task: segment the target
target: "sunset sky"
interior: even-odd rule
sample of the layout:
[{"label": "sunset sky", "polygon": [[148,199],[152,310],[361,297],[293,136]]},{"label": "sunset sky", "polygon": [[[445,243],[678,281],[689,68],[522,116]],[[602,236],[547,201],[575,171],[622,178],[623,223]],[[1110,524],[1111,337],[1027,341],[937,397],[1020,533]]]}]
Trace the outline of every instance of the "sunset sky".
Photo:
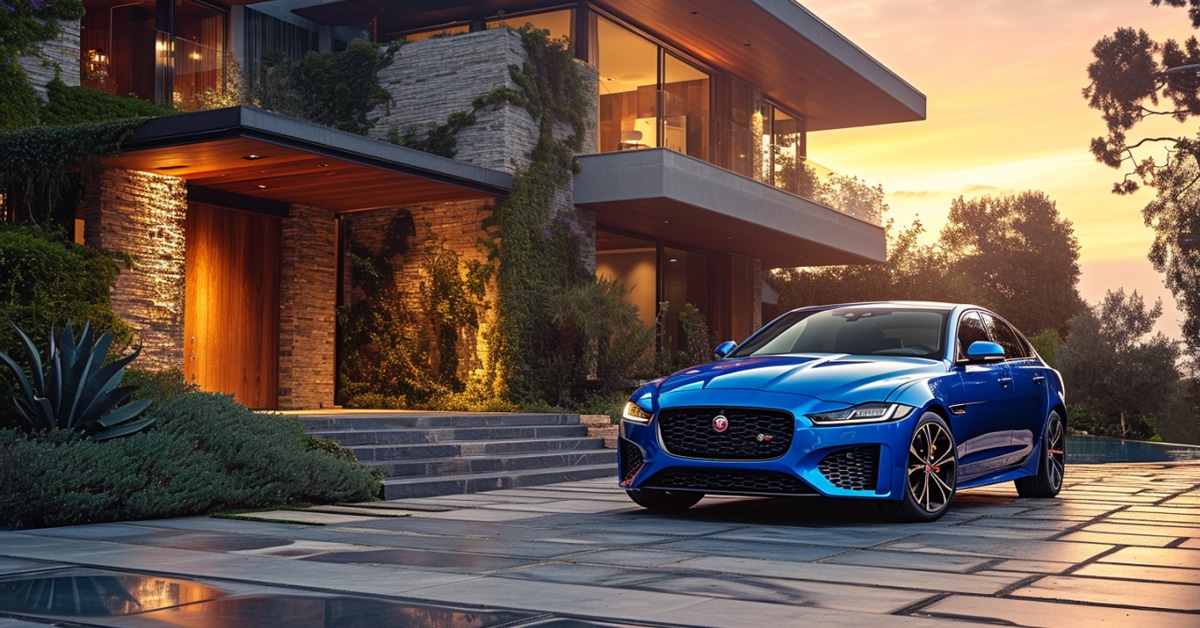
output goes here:
[{"label": "sunset sky", "polygon": [[[1178,339],[1180,314],[1145,256],[1154,235],[1142,222],[1141,209],[1153,197],[1152,190],[1122,197],[1109,192],[1122,173],[1097,163],[1087,150],[1090,139],[1105,133],[1098,111],[1089,109],[1080,92],[1088,83],[1086,72],[1094,42],[1121,27],[1143,28],[1157,41],[1170,37],[1181,39],[1194,35],[1185,9],[1152,6],[1149,0],[800,0],[801,4],[927,96],[926,121],[810,134],[808,157],[826,168],[883,186],[897,226],[909,225],[918,215],[933,239],[944,224],[952,199],[1041,190],[1056,202],[1059,212],[1072,222],[1081,245],[1081,295],[1094,305],[1108,289],[1123,287],[1163,301],[1164,315],[1156,328]],[[1160,121],[1154,131],[1193,136],[1200,126],[1194,121],[1182,125]]]}]

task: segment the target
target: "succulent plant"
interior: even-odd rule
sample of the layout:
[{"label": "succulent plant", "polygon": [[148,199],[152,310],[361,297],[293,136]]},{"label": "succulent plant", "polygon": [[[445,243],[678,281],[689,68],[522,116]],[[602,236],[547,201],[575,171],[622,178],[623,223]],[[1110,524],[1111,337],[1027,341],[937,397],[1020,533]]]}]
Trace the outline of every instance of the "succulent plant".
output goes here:
[{"label": "succulent plant", "polygon": [[120,406],[137,388],[131,386],[119,387],[126,366],[140,353],[140,347],[131,354],[108,364],[104,364],[112,339],[112,333],[108,331],[93,341],[90,324],[86,324],[77,342],[72,325],[68,320],[56,343],[52,328],[46,364],[29,338],[18,326],[14,325],[25,347],[30,370],[29,378],[12,357],[0,351],[0,360],[14,372],[17,382],[17,390],[13,397],[14,408],[31,430],[60,428],[82,431],[93,440],[99,441],[132,434],[151,424],[154,418],[136,418],[152,403],[147,398]]}]

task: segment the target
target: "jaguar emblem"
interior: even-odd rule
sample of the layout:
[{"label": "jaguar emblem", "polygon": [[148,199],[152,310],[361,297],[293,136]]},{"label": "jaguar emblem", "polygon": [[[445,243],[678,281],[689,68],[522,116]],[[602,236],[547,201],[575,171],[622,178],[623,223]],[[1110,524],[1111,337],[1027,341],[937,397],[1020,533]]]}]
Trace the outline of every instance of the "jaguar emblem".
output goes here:
[{"label": "jaguar emblem", "polygon": [[728,429],[729,425],[729,421],[727,417],[719,414],[712,420],[712,427],[715,432],[722,433]]}]

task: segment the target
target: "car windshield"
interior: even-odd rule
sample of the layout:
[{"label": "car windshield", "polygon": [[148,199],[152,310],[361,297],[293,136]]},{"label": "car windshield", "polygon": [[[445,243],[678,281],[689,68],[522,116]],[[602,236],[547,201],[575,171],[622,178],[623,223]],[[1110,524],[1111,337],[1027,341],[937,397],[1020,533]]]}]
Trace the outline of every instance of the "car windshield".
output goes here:
[{"label": "car windshield", "polygon": [[943,343],[949,311],[872,305],[868,306],[843,307],[825,310],[792,312],[776,320],[731,353],[729,357],[743,357],[800,353],[826,353],[883,356],[902,356],[941,359],[944,353]]}]

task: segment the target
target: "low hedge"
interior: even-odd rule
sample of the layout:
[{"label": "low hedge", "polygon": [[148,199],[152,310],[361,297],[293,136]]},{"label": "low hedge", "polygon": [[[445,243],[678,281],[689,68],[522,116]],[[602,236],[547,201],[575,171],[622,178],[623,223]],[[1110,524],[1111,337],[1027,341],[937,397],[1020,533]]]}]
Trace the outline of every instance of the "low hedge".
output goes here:
[{"label": "low hedge", "polygon": [[307,437],[296,418],[252,412],[225,395],[193,393],[176,396],[152,412],[158,419],[148,431],[130,437],[97,443],[65,430],[26,434],[16,430],[0,430],[0,487],[0,524],[13,529],[206,514],[219,510],[371,500],[379,493],[381,473],[358,464],[352,453],[331,442]]}]

